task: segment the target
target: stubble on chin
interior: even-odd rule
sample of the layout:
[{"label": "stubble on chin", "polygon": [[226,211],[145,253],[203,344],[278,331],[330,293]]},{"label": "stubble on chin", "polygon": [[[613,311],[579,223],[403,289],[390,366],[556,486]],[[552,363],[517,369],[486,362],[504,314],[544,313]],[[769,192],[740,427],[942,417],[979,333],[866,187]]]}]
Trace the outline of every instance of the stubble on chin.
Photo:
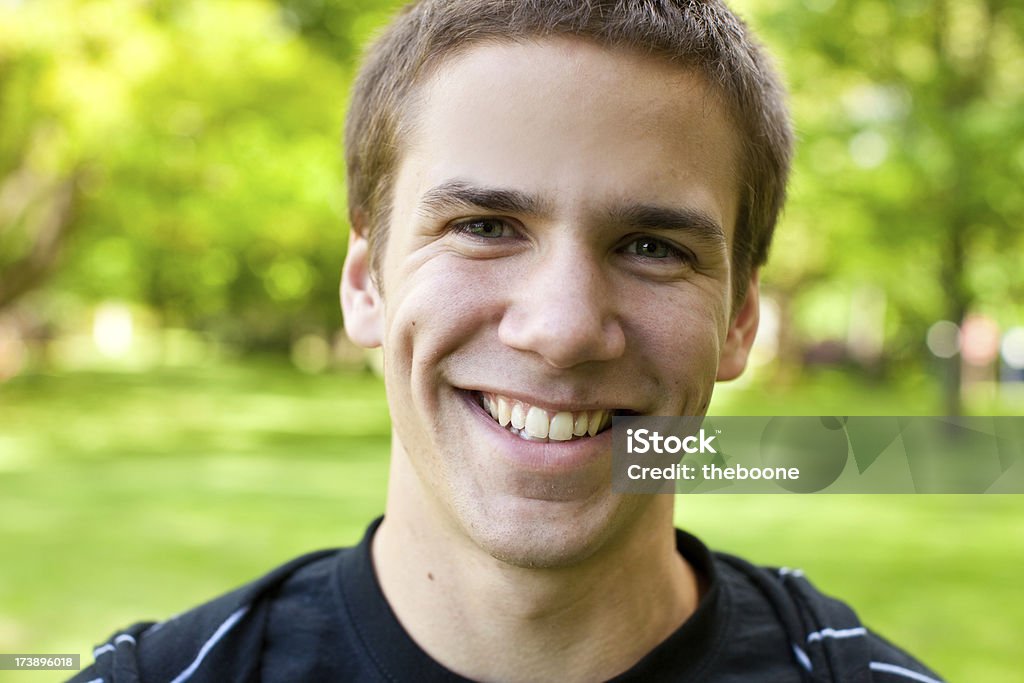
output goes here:
[{"label": "stubble on chin", "polygon": [[527,569],[560,569],[576,567],[624,542],[624,537],[638,529],[643,523],[644,513],[652,502],[650,496],[633,496],[622,498],[618,496],[602,503],[608,507],[586,511],[575,510],[565,511],[569,504],[540,501],[520,501],[514,514],[507,509],[486,511],[476,507],[463,522],[466,533],[472,543],[495,560],[511,567]]}]

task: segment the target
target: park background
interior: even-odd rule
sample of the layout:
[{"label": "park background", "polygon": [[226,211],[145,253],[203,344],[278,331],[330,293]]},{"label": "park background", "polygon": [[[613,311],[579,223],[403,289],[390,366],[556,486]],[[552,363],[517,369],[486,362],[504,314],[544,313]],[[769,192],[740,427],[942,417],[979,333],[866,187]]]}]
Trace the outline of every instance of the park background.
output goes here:
[{"label": "park background", "polygon": [[[166,618],[312,548],[351,544],[383,507],[389,423],[375,360],[345,342],[336,291],[347,231],[340,133],[358,52],[399,3],[365,0],[0,0],[0,652],[78,652],[91,662],[91,647],[133,620]],[[787,74],[799,144],[790,198],[764,278],[764,322],[750,373],[717,391],[712,414],[872,415],[1024,413],[1024,192],[1024,7],[1011,0],[738,0],[733,4],[759,32]],[[952,681],[1023,681],[1018,638],[1024,631],[1024,496],[724,496],[680,498],[678,521],[716,546],[767,564],[801,566],[821,588],[853,602],[865,622],[926,660]],[[53,680],[53,674],[18,673],[11,680]]]}]

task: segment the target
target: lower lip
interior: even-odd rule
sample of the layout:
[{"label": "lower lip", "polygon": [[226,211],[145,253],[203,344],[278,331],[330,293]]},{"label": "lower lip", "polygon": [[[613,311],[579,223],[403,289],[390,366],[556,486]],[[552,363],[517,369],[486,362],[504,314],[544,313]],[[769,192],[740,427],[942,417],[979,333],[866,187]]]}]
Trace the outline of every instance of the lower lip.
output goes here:
[{"label": "lower lip", "polygon": [[487,412],[480,406],[472,392],[460,391],[471,413],[485,427],[484,438],[494,444],[494,450],[521,469],[554,474],[574,471],[606,462],[610,459],[612,442],[611,427],[593,437],[578,438],[566,441],[532,441],[524,439],[504,428]]}]

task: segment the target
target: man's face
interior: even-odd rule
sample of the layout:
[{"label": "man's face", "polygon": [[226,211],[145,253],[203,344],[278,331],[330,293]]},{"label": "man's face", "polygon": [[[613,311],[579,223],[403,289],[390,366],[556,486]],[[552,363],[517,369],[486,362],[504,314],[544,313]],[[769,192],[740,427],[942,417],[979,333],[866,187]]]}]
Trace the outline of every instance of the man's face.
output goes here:
[{"label": "man's face", "polygon": [[551,39],[519,45],[481,45],[445,62],[422,87],[395,181],[389,234],[379,277],[381,296],[367,274],[365,241],[355,234],[343,285],[347,328],[354,339],[368,345],[381,344],[394,432],[391,497],[420,515],[441,520],[449,533],[519,566],[562,566],[586,558],[668,498],[614,495],[610,489],[610,414],[691,415],[705,413],[715,379],[740,372],[756,325],[756,282],[751,285],[753,308],[730,316],[730,248],[738,207],[738,139],[721,105],[700,76],[652,57],[606,49],[576,39]]}]

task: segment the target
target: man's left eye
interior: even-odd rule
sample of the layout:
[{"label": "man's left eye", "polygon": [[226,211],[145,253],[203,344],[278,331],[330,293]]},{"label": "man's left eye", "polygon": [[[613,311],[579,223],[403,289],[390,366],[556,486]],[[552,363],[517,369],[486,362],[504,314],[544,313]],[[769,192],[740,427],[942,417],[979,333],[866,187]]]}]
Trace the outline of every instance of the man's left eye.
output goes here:
[{"label": "man's left eye", "polygon": [[487,239],[510,237],[514,235],[514,230],[506,221],[498,219],[470,219],[455,224],[453,227],[456,232]]},{"label": "man's left eye", "polygon": [[633,240],[627,244],[624,251],[629,254],[654,259],[665,259],[672,258],[684,260],[692,260],[687,253],[675,246],[663,240],[652,237],[640,237]]}]

